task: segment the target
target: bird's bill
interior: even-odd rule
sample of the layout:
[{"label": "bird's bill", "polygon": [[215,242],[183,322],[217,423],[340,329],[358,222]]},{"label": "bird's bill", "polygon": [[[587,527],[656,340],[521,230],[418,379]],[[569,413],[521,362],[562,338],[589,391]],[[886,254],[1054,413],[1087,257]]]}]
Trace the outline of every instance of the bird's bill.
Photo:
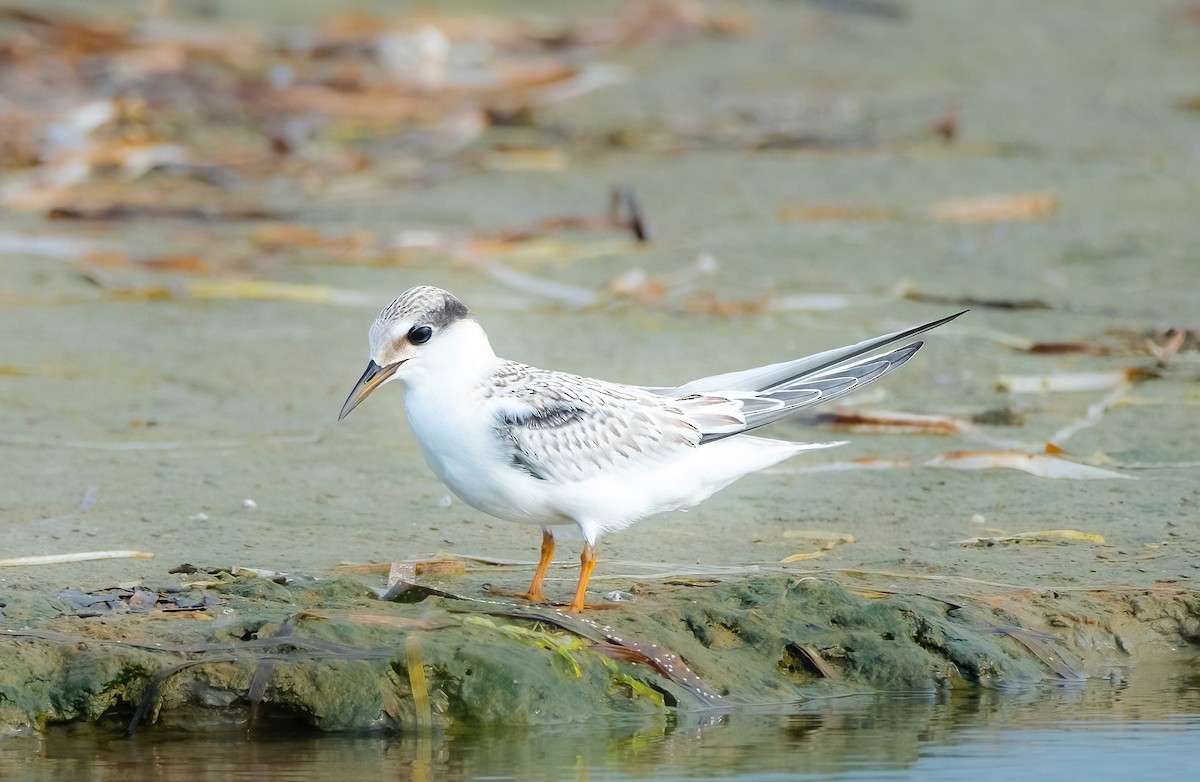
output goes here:
[{"label": "bird's bill", "polygon": [[399,361],[382,367],[372,360],[363,374],[349,395],[339,415],[338,420],[342,420],[373,391],[389,379],[399,368],[403,361]]}]

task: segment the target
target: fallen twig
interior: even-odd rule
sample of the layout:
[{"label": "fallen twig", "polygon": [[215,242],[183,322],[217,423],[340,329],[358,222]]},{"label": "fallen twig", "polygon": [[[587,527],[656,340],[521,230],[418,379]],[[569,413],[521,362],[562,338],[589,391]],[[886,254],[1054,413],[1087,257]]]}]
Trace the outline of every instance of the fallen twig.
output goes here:
[{"label": "fallen twig", "polygon": [[0,559],[0,567],[35,566],[97,560],[131,558],[153,558],[155,553],[135,550],[112,550],[108,551],[96,551],[46,555],[38,555]]}]

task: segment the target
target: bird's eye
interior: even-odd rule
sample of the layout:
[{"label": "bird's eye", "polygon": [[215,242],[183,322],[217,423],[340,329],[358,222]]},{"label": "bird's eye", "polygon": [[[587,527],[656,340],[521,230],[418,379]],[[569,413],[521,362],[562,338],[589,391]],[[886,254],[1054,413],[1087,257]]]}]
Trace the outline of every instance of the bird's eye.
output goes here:
[{"label": "bird's eye", "polygon": [[417,345],[426,343],[432,337],[432,329],[428,326],[415,326],[408,331],[407,337],[410,343]]}]

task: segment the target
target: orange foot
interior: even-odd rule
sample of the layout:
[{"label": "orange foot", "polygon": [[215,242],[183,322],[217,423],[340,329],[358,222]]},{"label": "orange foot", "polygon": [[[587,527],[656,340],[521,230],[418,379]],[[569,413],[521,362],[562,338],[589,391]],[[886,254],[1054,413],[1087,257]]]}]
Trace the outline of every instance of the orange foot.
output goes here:
[{"label": "orange foot", "polygon": [[555,550],[555,544],[553,536],[549,529],[544,528],[539,560],[532,583],[527,591],[521,593],[502,590],[488,587],[490,592],[526,600],[532,602],[545,604],[550,602],[543,593],[542,584]]},{"label": "orange foot", "polygon": [[487,590],[490,594],[507,597],[510,597],[535,603],[541,603],[545,604],[551,602],[544,594],[541,590],[534,591],[532,590],[520,591],[504,589],[493,585],[488,585]]}]

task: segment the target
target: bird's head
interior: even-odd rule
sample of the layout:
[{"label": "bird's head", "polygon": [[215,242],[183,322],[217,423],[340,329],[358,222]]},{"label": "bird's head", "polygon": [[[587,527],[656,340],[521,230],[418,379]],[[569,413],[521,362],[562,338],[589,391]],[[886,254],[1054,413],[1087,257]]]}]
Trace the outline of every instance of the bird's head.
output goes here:
[{"label": "bird's head", "polygon": [[345,417],[375,389],[394,379],[410,379],[432,365],[469,361],[476,358],[464,343],[477,348],[482,338],[482,348],[491,353],[486,337],[465,305],[450,293],[432,286],[419,286],[406,291],[381,312],[372,325],[369,333],[370,361],[366,370],[348,397],[339,415],[339,420]]}]

